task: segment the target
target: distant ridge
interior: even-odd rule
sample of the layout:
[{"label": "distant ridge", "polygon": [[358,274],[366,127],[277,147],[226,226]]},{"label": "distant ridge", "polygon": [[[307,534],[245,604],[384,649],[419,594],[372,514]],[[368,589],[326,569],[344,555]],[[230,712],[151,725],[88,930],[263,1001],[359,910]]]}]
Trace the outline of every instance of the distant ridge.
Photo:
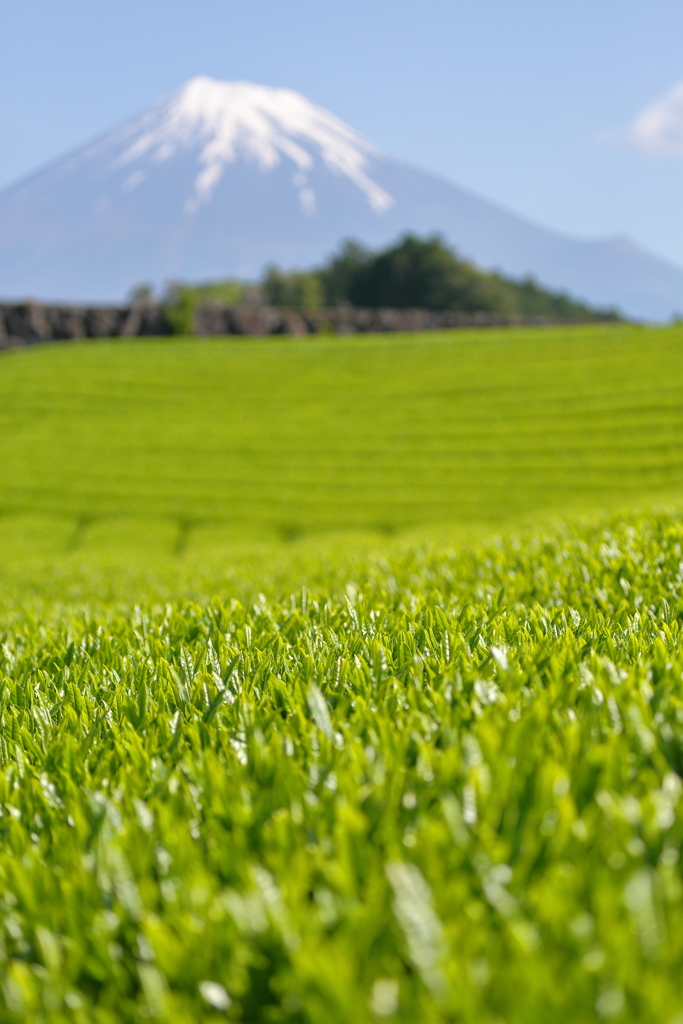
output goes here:
[{"label": "distant ridge", "polygon": [[144,280],[159,286],[168,279],[203,280],[229,277],[256,278],[270,261],[287,268],[312,266],[328,256],[343,238],[353,237],[372,247],[388,243],[407,230],[419,233],[441,232],[449,244],[481,266],[519,277],[531,273],[544,285],[601,306],[617,305],[629,316],[663,320],[683,309],[683,271],[625,239],[576,240],[548,231],[429,174],[393,160],[340,120],[296,92],[243,83],[225,83],[200,76],[82,149],[0,192],[0,297],[96,302],[122,300],[132,285]]}]

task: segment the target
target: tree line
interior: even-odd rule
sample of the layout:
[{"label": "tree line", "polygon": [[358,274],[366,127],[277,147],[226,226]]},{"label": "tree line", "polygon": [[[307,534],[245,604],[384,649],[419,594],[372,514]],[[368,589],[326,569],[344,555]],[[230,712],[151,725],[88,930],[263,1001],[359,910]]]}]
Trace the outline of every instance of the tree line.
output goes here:
[{"label": "tree line", "polygon": [[[203,301],[220,301],[225,305],[266,304],[281,308],[305,311],[349,305],[360,308],[411,308],[469,313],[486,313],[504,316],[550,320],[613,321],[622,319],[617,309],[601,309],[541,286],[531,275],[519,281],[498,273],[483,271],[454,253],[439,235],[423,238],[407,233],[396,243],[378,251],[373,251],[354,241],[346,241],[326,263],[309,271],[287,272],[275,266],[268,267],[260,283],[252,284],[228,280],[193,286],[182,284],[170,284],[163,301],[170,319],[177,318],[179,332],[190,325],[195,307]],[[133,291],[133,299],[139,301],[150,298],[150,288],[143,286]]]},{"label": "tree line", "polygon": [[517,281],[494,272],[486,272],[457,256],[438,235],[422,239],[408,233],[397,243],[375,253],[352,240],[344,243],[339,252],[320,268],[307,272],[286,273],[276,267],[268,267],[262,285],[264,298],[271,305],[298,309],[330,307],[346,303],[360,308],[418,308],[472,313],[481,312],[512,316],[588,320],[620,320],[617,310],[596,309],[565,294],[545,289],[531,277]]}]

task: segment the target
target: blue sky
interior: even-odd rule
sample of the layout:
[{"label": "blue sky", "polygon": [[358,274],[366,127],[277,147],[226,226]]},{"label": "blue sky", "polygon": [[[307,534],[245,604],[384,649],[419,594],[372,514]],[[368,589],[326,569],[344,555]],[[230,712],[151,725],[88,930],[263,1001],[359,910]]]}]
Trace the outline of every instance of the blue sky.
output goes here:
[{"label": "blue sky", "polygon": [[[197,74],[295,88],[336,114],[398,158],[419,165],[541,223],[574,235],[593,237],[625,233],[683,266],[683,91],[661,102],[683,78],[683,4],[669,0],[420,0],[241,0],[0,0],[0,28],[4,42],[0,73],[0,188],[97,135]],[[633,129],[634,121],[655,104],[655,108]]]}]

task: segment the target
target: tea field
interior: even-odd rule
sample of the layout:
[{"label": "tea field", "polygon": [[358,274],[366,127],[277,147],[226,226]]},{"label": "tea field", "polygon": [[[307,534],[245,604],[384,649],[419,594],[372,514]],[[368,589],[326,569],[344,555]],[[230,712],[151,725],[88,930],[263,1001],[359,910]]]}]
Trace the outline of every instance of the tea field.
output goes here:
[{"label": "tea field", "polygon": [[25,535],[47,550],[116,548],[123,542],[161,553],[208,550],[243,539],[290,540],[352,530],[379,537],[440,526],[498,526],[512,518],[600,509],[683,493],[682,327],[654,330],[624,325],[372,337],[247,340],[134,341],[45,347],[4,353],[0,366],[0,545],[14,552]]},{"label": "tea field", "polygon": [[305,341],[153,342],[47,347],[0,357],[0,1021],[35,1024],[220,1021],[308,1024],[583,1024],[602,1021],[683,1024],[683,804],[683,451],[683,331],[617,327]]}]

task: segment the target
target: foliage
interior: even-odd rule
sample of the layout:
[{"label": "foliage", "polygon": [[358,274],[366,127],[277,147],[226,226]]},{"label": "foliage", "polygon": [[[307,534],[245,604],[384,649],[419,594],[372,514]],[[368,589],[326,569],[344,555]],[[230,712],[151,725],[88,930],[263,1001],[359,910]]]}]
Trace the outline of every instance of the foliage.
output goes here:
[{"label": "foliage", "polygon": [[[681,328],[647,330],[624,326],[363,339],[133,342],[55,346],[9,353],[0,360],[0,781],[0,1020],[9,1024],[241,1022],[315,1024],[677,1023],[682,1018],[683,516],[679,510],[623,513],[543,527],[541,510],[652,500],[655,488],[680,493]],[[502,522],[525,512],[528,525],[467,546],[439,541],[439,531]],[[421,538],[389,534],[420,523]]]},{"label": "foliage", "polygon": [[[471,265],[455,258],[438,237],[422,240],[408,234],[396,245],[376,254],[360,254],[357,248],[344,248],[340,256],[340,268],[333,259],[329,272],[335,289],[347,273],[348,281],[344,298],[353,305],[361,307],[421,308],[472,312],[515,313],[504,284],[499,280],[476,269]],[[352,269],[353,260],[357,265]]]},{"label": "foliage", "polygon": [[195,329],[195,315],[198,307],[206,302],[232,306],[248,303],[253,299],[254,288],[237,281],[226,280],[193,285],[173,283],[168,286],[163,301],[165,319],[172,334],[180,336],[191,336]]},{"label": "foliage", "polygon": [[192,290],[196,297],[198,302],[205,301],[217,301],[229,306],[238,305],[250,301],[253,287],[239,281],[229,280],[210,282],[192,286]]},{"label": "foliage", "polygon": [[170,290],[164,304],[164,315],[168,326],[172,334],[182,336],[190,336],[195,330],[195,313],[200,300],[195,289],[175,284]]},{"label": "foliage", "polygon": [[266,301],[273,306],[298,309],[320,309],[323,305],[323,289],[319,277],[313,273],[302,273],[298,272],[286,274],[275,267],[270,266],[267,271],[262,286],[263,294]]},{"label": "foliage", "polygon": [[543,287],[531,276],[519,281],[512,281],[499,275],[494,275],[508,291],[511,303],[518,315],[531,318],[536,317],[547,320],[584,321],[617,321],[622,318],[616,309],[597,309],[570,297],[566,294],[552,291]]},{"label": "foliage", "polygon": [[351,297],[356,287],[356,283],[364,272],[371,258],[369,250],[353,240],[349,240],[343,243],[338,254],[330,259],[326,265],[317,272],[319,276],[324,292],[325,304],[330,307],[338,306],[352,301]]},{"label": "foliage", "polygon": [[663,514],[523,537],[464,554],[419,549],[355,563],[338,583],[322,563],[304,591],[270,587],[262,572],[240,590],[197,603],[182,599],[156,606],[139,593],[130,609],[57,608],[48,619],[17,608],[5,613],[0,710],[0,924],[3,950],[2,1019],[21,1022],[187,1020],[358,1022],[589,1020],[670,1021],[683,1009],[679,970],[683,953],[683,889],[680,872],[683,716],[681,647],[681,520]]},{"label": "foliage", "polygon": [[376,253],[371,252],[354,241],[346,242],[336,256],[315,273],[287,275],[271,268],[265,284],[266,295],[277,295],[276,305],[302,306],[299,291],[304,280],[309,288],[318,279],[327,307],[347,303],[357,307],[422,308],[434,310],[450,310],[468,313],[485,312],[507,316],[536,317],[552,320],[587,321],[620,320],[615,310],[599,310],[543,287],[530,278],[517,282],[496,273],[488,273],[457,257],[438,235],[423,239],[407,234],[396,244]]},{"label": "foliage", "polygon": [[263,539],[313,537],[328,531],[355,529],[376,539],[411,529],[494,526],[522,516],[595,510],[676,495],[683,479],[681,328],[654,329],[612,325],[547,329],[466,331],[358,338],[138,340],[57,345],[5,353],[0,361],[0,557],[11,556],[26,529],[44,550],[91,549],[120,541],[129,528],[136,545],[170,552],[229,545],[239,536]]},{"label": "foliage", "polygon": [[[300,271],[286,272],[275,266],[268,266],[260,285],[228,280],[195,285],[174,283],[168,288],[164,301],[172,333],[184,335],[192,334],[195,308],[203,301],[217,301],[229,306],[265,302],[276,307],[309,310],[348,304],[363,308],[421,308],[469,313],[484,312],[509,317],[536,318],[540,320],[578,322],[620,321],[621,317],[616,310],[597,309],[561,293],[544,288],[531,277],[517,282],[498,273],[486,272],[457,257],[437,235],[424,239],[408,234],[395,244],[375,253],[354,241],[344,242],[337,254],[321,267],[307,272]],[[144,302],[150,299],[149,286],[142,285],[132,293],[135,301]]]}]

